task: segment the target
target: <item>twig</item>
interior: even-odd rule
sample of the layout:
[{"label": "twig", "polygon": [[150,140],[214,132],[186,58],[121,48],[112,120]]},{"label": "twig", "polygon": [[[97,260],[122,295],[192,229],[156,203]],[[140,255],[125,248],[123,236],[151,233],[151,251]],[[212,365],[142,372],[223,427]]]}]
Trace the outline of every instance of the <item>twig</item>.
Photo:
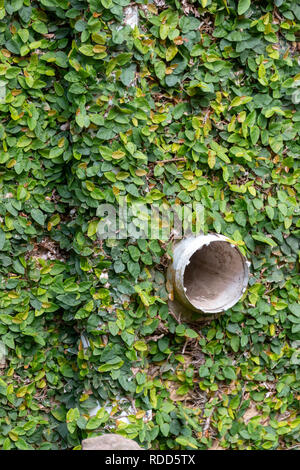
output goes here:
[{"label": "twig", "polygon": [[175,315],[173,311],[169,308],[169,314],[175,319],[178,324],[181,324],[180,316],[178,317]]},{"label": "twig", "polygon": [[189,341],[189,339],[186,339],[185,343],[182,350],[182,355],[184,355],[186,347]]},{"label": "twig", "polygon": [[163,333],[160,335],[150,336],[150,337],[145,339],[146,342],[153,341],[157,341],[166,335]]},{"label": "twig", "polygon": [[300,444],[299,444],[292,446],[286,449],[286,450],[290,450],[294,448],[300,447]]}]

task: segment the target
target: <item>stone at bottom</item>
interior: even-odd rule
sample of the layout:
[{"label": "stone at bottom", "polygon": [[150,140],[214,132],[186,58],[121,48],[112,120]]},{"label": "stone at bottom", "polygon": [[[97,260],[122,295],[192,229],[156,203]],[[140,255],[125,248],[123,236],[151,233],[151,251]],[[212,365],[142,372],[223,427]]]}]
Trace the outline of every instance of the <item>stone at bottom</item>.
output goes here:
[{"label": "stone at bottom", "polygon": [[107,434],[105,435],[99,436],[86,439],[82,441],[82,450],[141,450],[141,447],[134,441],[117,434]]}]

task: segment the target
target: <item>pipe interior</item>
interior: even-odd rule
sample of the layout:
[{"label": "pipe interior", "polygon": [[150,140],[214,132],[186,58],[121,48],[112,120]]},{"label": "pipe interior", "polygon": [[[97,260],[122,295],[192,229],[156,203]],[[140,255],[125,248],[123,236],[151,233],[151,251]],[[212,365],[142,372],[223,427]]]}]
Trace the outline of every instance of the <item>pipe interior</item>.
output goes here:
[{"label": "pipe interior", "polygon": [[242,294],[244,275],[244,267],[242,258],[237,249],[228,242],[220,241],[214,241],[198,250],[192,255],[184,273],[184,284],[186,296],[193,306],[201,310],[210,310],[221,309],[236,299]]}]

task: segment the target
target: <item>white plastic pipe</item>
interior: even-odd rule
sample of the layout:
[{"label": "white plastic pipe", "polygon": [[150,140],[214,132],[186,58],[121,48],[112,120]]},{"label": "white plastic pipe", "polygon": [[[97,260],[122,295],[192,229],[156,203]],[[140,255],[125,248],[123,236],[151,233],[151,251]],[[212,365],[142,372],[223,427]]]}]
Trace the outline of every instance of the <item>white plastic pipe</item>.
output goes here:
[{"label": "white plastic pipe", "polygon": [[175,245],[173,253],[173,262],[168,271],[168,280],[172,285],[178,309],[178,302],[189,311],[210,314],[222,312],[230,308],[239,301],[246,289],[249,275],[248,262],[236,246],[232,244],[227,237],[217,234],[209,234],[185,238]]}]

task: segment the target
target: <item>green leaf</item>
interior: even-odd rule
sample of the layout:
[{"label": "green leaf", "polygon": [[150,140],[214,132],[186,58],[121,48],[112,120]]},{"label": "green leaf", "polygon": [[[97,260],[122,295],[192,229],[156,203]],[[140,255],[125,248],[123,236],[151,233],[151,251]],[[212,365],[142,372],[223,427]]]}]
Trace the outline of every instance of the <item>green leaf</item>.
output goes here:
[{"label": "green leaf", "polygon": [[36,222],[41,225],[44,225],[46,217],[40,209],[33,209],[32,208],[31,215],[35,222]]},{"label": "green leaf", "polygon": [[18,449],[23,450],[34,450],[34,448],[28,444],[26,442],[23,438],[19,437],[15,444]]},{"label": "green leaf", "polygon": [[140,253],[139,249],[135,246],[134,245],[130,245],[128,248],[129,253],[132,259],[136,262],[138,261],[140,257]]},{"label": "green leaf", "polygon": [[266,212],[268,216],[271,220],[274,218],[275,213],[274,208],[270,206],[266,206]]},{"label": "green leaf", "polygon": [[230,106],[232,107],[236,107],[249,102],[252,101],[253,97],[247,96],[236,96],[231,102]]},{"label": "green leaf", "polygon": [[230,380],[236,380],[236,375],[233,367],[228,366],[223,368],[223,373],[225,377],[226,378]]},{"label": "green leaf", "polygon": [[157,77],[161,80],[165,77],[166,66],[164,62],[160,61],[159,61],[155,63],[154,68],[155,72]]},{"label": "green leaf", "polygon": [[79,51],[86,56],[94,56],[95,54],[93,50],[93,45],[89,44],[87,44],[80,47],[79,46]]},{"label": "green leaf", "polygon": [[161,432],[165,438],[166,437],[169,435],[170,428],[170,425],[168,423],[164,423],[160,426]]},{"label": "green leaf", "polygon": [[259,139],[260,131],[258,127],[258,126],[255,125],[251,127],[250,132],[250,136],[252,144],[255,145]]},{"label": "green leaf", "polygon": [[239,0],[238,5],[238,13],[239,15],[243,15],[249,8],[251,4],[251,1],[249,0]]},{"label": "green leaf", "polygon": [[160,38],[164,40],[165,38],[166,40],[169,30],[169,25],[166,23],[162,23],[160,26]]},{"label": "green leaf", "polygon": [[5,232],[4,231],[0,229],[0,252],[3,248],[6,240]]},{"label": "green leaf", "polygon": [[136,341],[134,344],[134,348],[138,350],[139,351],[147,351],[148,347],[147,349],[147,344],[143,341]]},{"label": "green leaf", "polygon": [[135,77],[136,69],[136,65],[134,64],[132,64],[128,67],[123,69],[121,74],[120,79],[124,86],[128,87],[128,86],[132,85]]},{"label": "green leaf", "polygon": [[136,280],[140,273],[140,267],[139,263],[129,260],[127,264],[127,267],[129,272]]},{"label": "green leaf", "polygon": [[261,233],[254,233],[256,234],[252,234],[252,238],[263,243],[265,243],[272,247],[278,246],[277,245],[277,244],[274,240],[269,237],[266,236]]},{"label": "green leaf", "polygon": [[185,336],[189,337],[190,338],[197,338],[199,336],[197,332],[191,329],[187,328],[185,331]]},{"label": "green leaf", "polygon": [[186,447],[190,447],[193,449],[198,449],[198,445],[197,441],[194,438],[190,437],[180,436],[176,438],[175,441],[182,446]]},{"label": "green leaf", "polygon": [[106,372],[108,371],[120,369],[124,363],[124,361],[119,358],[121,357],[116,357],[108,363],[106,364],[101,365],[98,369],[99,372]]},{"label": "green leaf", "polygon": [[227,155],[228,149],[220,145],[214,141],[213,140],[210,144],[211,148],[215,151],[218,157],[222,160],[227,163],[230,163],[230,160],[228,156]]},{"label": "green leaf", "polygon": [[89,430],[94,430],[98,428],[99,428],[102,423],[102,419],[100,419],[95,416],[92,416],[88,421],[86,425],[86,429]]}]

